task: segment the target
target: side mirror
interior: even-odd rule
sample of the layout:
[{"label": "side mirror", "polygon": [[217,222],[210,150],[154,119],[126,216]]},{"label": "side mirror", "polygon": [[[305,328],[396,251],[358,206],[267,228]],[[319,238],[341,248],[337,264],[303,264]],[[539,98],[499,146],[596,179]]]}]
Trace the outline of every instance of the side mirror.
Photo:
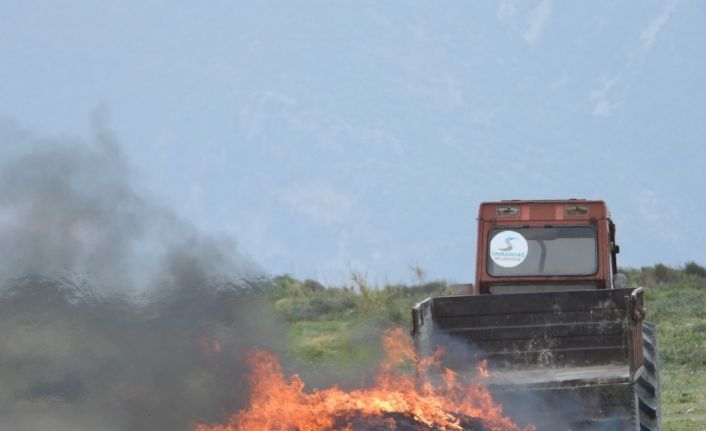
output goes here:
[{"label": "side mirror", "polygon": [[628,288],[629,286],[629,282],[626,275],[622,273],[616,273],[615,275],[614,273],[612,280],[613,288],[618,289],[624,288]]}]

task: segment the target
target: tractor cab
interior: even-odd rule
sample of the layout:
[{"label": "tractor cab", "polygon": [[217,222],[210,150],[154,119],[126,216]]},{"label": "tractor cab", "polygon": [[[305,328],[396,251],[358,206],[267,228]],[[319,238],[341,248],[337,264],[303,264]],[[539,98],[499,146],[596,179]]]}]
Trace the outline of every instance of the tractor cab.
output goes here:
[{"label": "tractor cab", "polygon": [[[615,226],[610,217],[608,209],[604,202],[579,199],[532,201],[514,200],[482,203],[479,210],[476,267],[475,294],[499,294],[604,289],[614,287],[614,274],[617,274],[616,257],[619,249],[615,242]],[[622,277],[616,277],[616,287],[624,287]]]}]

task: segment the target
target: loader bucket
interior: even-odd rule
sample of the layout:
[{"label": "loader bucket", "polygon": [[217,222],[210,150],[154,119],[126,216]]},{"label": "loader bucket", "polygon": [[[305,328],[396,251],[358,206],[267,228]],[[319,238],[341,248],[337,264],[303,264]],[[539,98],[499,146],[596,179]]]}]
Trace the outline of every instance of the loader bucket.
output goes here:
[{"label": "loader bucket", "polygon": [[413,310],[413,334],[417,351],[424,356],[432,354],[439,345],[452,352],[462,345],[467,353],[451,357],[446,365],[461,372],[469,371],[479,359],[487,359],[492,376],[488,383],[497,399],[505,405],[506,411],[517,423],[534,424],[539,429],[560,429],[623,430],[638,429],[638,395],[633,384],[644,371],[642,364],[642,319],[644,315],[641,289],[610,289],[603,290],[439,297],[429,298],[416,305]]}]

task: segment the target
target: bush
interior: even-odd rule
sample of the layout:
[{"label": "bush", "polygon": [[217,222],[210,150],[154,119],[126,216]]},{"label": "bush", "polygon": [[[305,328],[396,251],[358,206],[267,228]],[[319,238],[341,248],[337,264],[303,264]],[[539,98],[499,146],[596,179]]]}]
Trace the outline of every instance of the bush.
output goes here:
[{"label": "bush", "polygon": [[289,275],[285,274],[285,275],[276,276],[272,280],[277,289],[277,293],[276,297],[299,297],[304,295],[302,283],[293,277]]},{"label": "bush", "polygon": [[275,301],[275,309],[284,317],[286,321],[293,322],[304,319],[310,318],[315,316],[309,300],[304,298],[286,297]]},{"label": "bush", "polygon": [[656,273],[654,267],[642,267],[640,271],[641,277],[640,275],[641,281],[639,284],[647,288],[652,288],[656,287],[658,283]]},{"label": "bush", "polygon": [[697,277],[706,278],[706,268],[692,261],[693,262],[688,262],[685,266],[685,271],[687,275],[695,276]]},{"label": "bush", "polygon": [[309,279],[304,280],[304,287],[309,290],[313,292],[323,292],[327,289],[322,284],[317,281]]},{"label": "bush", "polygon": [[354,310],[356,306],[356,303],[353,297],[349,296],[335,296],[330,295],[317,297],[311,299],[309,305],[315,316],[320,317],[326,314],[332,314],[345,312]]},{"label": "bush", "polygon": [[679,277],[678,271],[670,267],[660,263],[659,263],[654,266],[655,276],[658,283],[667,283],[677,281]]}]

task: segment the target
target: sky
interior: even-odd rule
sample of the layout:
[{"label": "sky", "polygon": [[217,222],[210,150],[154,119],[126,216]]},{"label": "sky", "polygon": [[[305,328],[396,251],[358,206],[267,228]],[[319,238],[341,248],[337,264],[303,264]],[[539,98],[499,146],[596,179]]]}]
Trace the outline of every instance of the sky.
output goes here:
[{"label": "sky", "polygon": [[41,140],[74,139],[89,143],[94,139],[96,118],[112,130],[135,174],[133,181],[146,195],[204,231],[233,239],[239,250],[271,274],[287,273],[336,285],[358,271],[375,283],[411,281],[413,265],[424,269],[427,278],[463,282],[474,279],[477,205],[486,200],[584,197],[606,200],[617,223],[621,265],[637,267],[661,262],[677,266],[692,260],[706,265],[705,199],[706,163],[706,3],[698,1],[560,2],[551,0],[479,2],[361,1],[213,1],[204,3],[155,1],[66,1],[48,2],[4,0],[0,7],[0,161],[13,156],[12,135],[29,134]]}]

